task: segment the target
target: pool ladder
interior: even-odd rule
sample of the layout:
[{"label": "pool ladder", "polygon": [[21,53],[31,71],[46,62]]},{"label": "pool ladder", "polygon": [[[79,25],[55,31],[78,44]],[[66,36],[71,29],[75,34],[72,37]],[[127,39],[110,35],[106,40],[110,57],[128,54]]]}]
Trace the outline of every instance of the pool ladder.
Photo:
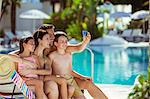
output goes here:
[{"label": "pool ladder", "polygon": [[91,77],[93,81],[94,79],[94,54],[92,50],[90,48],[86,47],[85,49],[89,51],[91,55]]}]

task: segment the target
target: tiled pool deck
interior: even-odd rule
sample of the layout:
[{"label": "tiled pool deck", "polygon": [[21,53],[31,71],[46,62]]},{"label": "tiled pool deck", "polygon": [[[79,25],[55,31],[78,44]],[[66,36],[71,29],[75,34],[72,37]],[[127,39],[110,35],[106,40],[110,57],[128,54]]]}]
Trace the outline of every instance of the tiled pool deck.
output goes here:
[{"label": "tiled pool deck", "polygon": [[[127,85],[121,85],[107,84],[96,84],[105,94],[108,98],[109,99],[127,99],[128,95],[131,90],[131,87],[133,86]],[[92,97],[87,93],[89,92],[85,91],[85,95],[87,99],[92,99]]]}]

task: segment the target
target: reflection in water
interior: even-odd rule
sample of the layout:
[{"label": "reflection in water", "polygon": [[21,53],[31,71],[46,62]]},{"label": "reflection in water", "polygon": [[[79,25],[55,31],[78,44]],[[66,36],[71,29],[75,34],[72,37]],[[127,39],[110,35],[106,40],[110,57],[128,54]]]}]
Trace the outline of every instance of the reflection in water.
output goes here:
[{"label": "reflection in water", "polygon": [[[148,73],[147,72],[148,61],[147,48],[129,48],[125,49],[117,50],[117,47],[114,51],[112,48],[107,48],[107,50],[98,50],[98,48],[95,50],[93,50],[94,54],[94,59],[95,57],[94,64],[94,81],[95,83],[114,84],[123,84],[130,85],[134,83],[134,80],[137,75],[141,73],[144,74]],[[90,54],[89,52],[85,50],[85,51],[81,53],[77,53],[73,55],[73,69],[84,75],[89,76],[91,75],[91,67],[90,58]]]}]

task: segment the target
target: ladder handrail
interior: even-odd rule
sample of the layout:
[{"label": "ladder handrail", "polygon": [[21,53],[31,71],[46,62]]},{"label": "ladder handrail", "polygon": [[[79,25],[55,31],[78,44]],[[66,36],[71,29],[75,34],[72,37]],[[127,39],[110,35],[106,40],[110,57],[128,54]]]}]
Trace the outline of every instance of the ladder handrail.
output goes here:
[{"label": "ladder handrail", "polygon": [[94,54],[92,50],[90,48],[86,47],[85,49],[86,49],[90,52],[91,56],[91,77],[93,81],[94,79]]}]

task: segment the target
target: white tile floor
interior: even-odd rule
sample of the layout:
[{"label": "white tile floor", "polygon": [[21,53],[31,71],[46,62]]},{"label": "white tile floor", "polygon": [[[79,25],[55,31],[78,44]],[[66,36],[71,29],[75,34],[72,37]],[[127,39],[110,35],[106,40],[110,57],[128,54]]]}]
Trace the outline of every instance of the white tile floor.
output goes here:
[{"label": "white tile floor", "polygon": [[[120,85],[106,84],[97,84],[98,87],[105,93],[108,98],[109,99],[127,99],[128,95],[131,90],[131,87],[133,86],[124,85]],[[85,95],[87,99],[92,99],[92,97],[87,93],[89,92],[85,91]]]}]

